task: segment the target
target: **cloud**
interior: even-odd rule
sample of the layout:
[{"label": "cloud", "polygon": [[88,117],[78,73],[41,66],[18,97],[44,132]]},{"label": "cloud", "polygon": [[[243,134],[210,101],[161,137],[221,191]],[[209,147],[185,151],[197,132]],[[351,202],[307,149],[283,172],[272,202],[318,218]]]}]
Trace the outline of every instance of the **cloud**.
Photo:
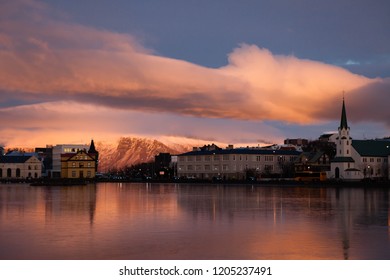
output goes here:
[{"label": "cloud", "polygon": [[[365,120],[369,111],[373,120],[387,122],[388,116],[384,103],[363,110],[374,95],[377,100],[389,97],[389,82],[385,79],[371,79],[351,73],[343,68],[315,61],[300,59],[291,55],[275,55],[268,50],[254,45],[241,44],[228,55],[228,64],[220,68],[209,68],[184,61],[158,56],[151,50],[145,48],[131,35],[71,23],[68,18],[37,1],[8,1],[0,13],[0,98],[2,115],[12,115],[14,106],[26,104],[25,112],[13,116],[24,125],[14,129],[25,131],[32,128],[52,130],[67,127],[71,124],[70,115],[75,121],[85,118],[93,120],[84,123],[97,130],[100,124],[113,133],[118,122],[127,122],[127,112],[142,114],[167,114],[174,117],[170,120],[182,124],[181,131],[188,127],[178,120],[179,116],[191,123],[193,119],[231,119],[258,122],[268,120],[299,124],[311,124],[321,121],[338,118],[342,92],[347,93],[352,119]],[[71,128],[82,133],[76,125]],[[96,108],[101,115],[95,113]]]},{"label": "cloud", "polygon": [[16,106],[9,108],[0,108],[0,132],[3,142],[7,145],[28,146],[62,143],[86,143],[92,138],[102,141],[113,142],[121,136],[131,136],[151,138],[171,142],[181,138],[180,144],[184,138],[193,140],[229,143],[260,143],[259,136],[271,142],[283,140],[282,132],[262,122],[253,121],[231,120],[227,122],[223,119],[211,119],[187,116],[180,116],[169,113],[153,113],[130,110],[118,110],[109,107],[87,104],[65,101],[67,102],[53,102]]}]

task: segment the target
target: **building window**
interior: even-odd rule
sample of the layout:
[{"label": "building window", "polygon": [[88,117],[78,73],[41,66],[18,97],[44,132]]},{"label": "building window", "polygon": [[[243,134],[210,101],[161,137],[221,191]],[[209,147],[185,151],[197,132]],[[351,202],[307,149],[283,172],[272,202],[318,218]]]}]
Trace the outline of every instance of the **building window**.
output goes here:
[{"label": "building window", "polygon": [[370,162],[374,162],[374,158],[370,158]]},{"label": "building window", "polygon": [[91,171],[87,171],[87,177],[91,177],[92,176]]},{"label": "building window", "polygon": [[261,156],[256,156],[256,161],[261,161]]},{"label": "building window", "polygon": [[188,159],[189,163],[191,161],[193,161],[193,157],[191,156],[189,156]]},{"label": "building window", "polygon": [[16,176],[18,179],[21,175],[21,173],[20,168],[17,168],[16,171]]},{"label": "building window", "polygon": [[272,156],[267,156],[266,154],[265,159],[265,161],[268,162],[273,162],[274,161],[274,157]]},{"label": "building window", "polygon": [[207,155],[209,156],[205,156],[205,161],[211,161],[211,156]]},{"label": "building window", "polygon": [[75,178],[76,178],[76,171],[72,171],[72,177]]},{"label": "building window", "polygon": [[347,154],[349,154],[349,150],[347,148]]},{"label": "building window", "polygon": [[76,163],[74,162],[72,162],[72,167],[76,167]]},{"label": "building window", "polygon": [[223,167],[223,171],[228,171],[229,170],[228,165],[224,164]]},{"label": "building window", "polygon": [[381,162],[381,158],[377,158],[377,162],[380,163]]},{"label": "building window", "polygon": [[214,159],[215,161],[220,160],[220,159],[219,155],[214,155]]},{"label": "building window", "polygon": [[201,165],[196,165],[196,169],[197,171],[201,171],[202,170]]},{"label": "building window", "polygon": [[196,161],[201,161],[201,156],[196,156]]},{"label": "building window", "polygon": [[12,171],[9,167],[7,170],[7,177],[12,177]]},{"label": "building window", "polygon": [[187,169],[188,171],[192,171],[193,170],[193,166],[192,165],[188,165]]},{"label": "building window", "polygon": [[367,162],[367,158],[363,158],[363,162]]},{"label": "building window", "polygon": [[223,155],[223,159],[224,161],[228,161],[229,159],[229,155]]},{"label": "building window", "polygon": [[205,165],[205,169],[206,171],[210,171],[211,169],[210,165]]},{"label": "building window", "polygon": [[214,165],[214,171],[218,171],[219,170],[219,166],[218,165]]},{"label": "building window", "polygon": [[3,171],[0,167],[0,178],[4,177],[3,176]]}]

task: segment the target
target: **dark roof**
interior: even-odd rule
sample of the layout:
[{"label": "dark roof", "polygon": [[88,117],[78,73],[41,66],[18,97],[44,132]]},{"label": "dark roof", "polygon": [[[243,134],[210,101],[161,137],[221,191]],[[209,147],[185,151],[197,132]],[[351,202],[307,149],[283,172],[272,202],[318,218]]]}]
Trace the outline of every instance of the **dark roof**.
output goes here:
[{"label": "dark roof", "polygon": [[353,158],[351,157],[336,157],[332,159],[331,162],[354,162]]},{"label": "dark roof", "polygon": [[212,155],[217,154],[215,155],[234,154],[244,154],[265,155],[293,155],[297,156],[301,154],[302,153],[298,151],[284,150],[272,150],[258,149],[242,148],[239,148],[235,149],[230,149],[214,150],[210,151],[206,150],[197,151],[193,151],[177,155],[180,156],[201,155]]},{"label": "dark roof", "polygon": [[0,156],[0,163],[23,163],[25,162],[33,156]]},{"label": "dark roof", "polygon": [[356,168],[349,168],[344,171],[359,171],[360,173],[360,170]]},{"label": "dark roof", "polygon": [[347,118],[345,106],[345,102],[343,97],[342,112],[341,116],[340,127],[338,128],[343,129],[348,129]]},{"label": "dark roof", "polygon": [[361,155],[359,156],[383,157],[387,157],[390,153],[390,141],[388,140],[352,140],[352,145],[356,151]]},{"label": "dark roof", "polygon": [[91,141],[90,147],[88,151],[88,153],[92,153],[96,154],[97,153],[94,143],[93,138]]}]

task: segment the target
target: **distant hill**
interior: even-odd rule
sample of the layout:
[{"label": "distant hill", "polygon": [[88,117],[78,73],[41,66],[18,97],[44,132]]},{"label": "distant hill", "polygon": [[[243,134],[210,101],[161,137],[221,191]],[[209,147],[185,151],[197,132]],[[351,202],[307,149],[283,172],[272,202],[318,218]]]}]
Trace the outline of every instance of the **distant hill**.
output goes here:
[{"label": "distant hill", "polygon": [[167,145],[159,141],[153,139],[129,137],[121,137],[117,143],[96,142],[96,147],[99,152],[99,171],[105,172],[111,169],[120,169],[124,167],[139,163],[154,161],[154,156],[160,153],[170,153],[173,155],[192,150],[192,146],[188,144],[177,144],[171,143]]}]

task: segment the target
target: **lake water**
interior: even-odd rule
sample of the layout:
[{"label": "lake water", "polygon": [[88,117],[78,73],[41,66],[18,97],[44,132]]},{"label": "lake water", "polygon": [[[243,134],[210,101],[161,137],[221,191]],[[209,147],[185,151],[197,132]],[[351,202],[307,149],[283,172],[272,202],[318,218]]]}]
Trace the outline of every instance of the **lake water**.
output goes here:
[{"label": "lake water", "polygon": [[297,186],[271,186],[225,185],[126,183],[99,183],[95,185],[63,187],[33,187],[23,184],[0,184],[0,259],[177,259],[182,260],[205,259],[269,259],[273,260],[290,259],[304,260],[311,259],[390,259],[390,240],[389,189],[372,187],[360,188],[344,188]]}]

